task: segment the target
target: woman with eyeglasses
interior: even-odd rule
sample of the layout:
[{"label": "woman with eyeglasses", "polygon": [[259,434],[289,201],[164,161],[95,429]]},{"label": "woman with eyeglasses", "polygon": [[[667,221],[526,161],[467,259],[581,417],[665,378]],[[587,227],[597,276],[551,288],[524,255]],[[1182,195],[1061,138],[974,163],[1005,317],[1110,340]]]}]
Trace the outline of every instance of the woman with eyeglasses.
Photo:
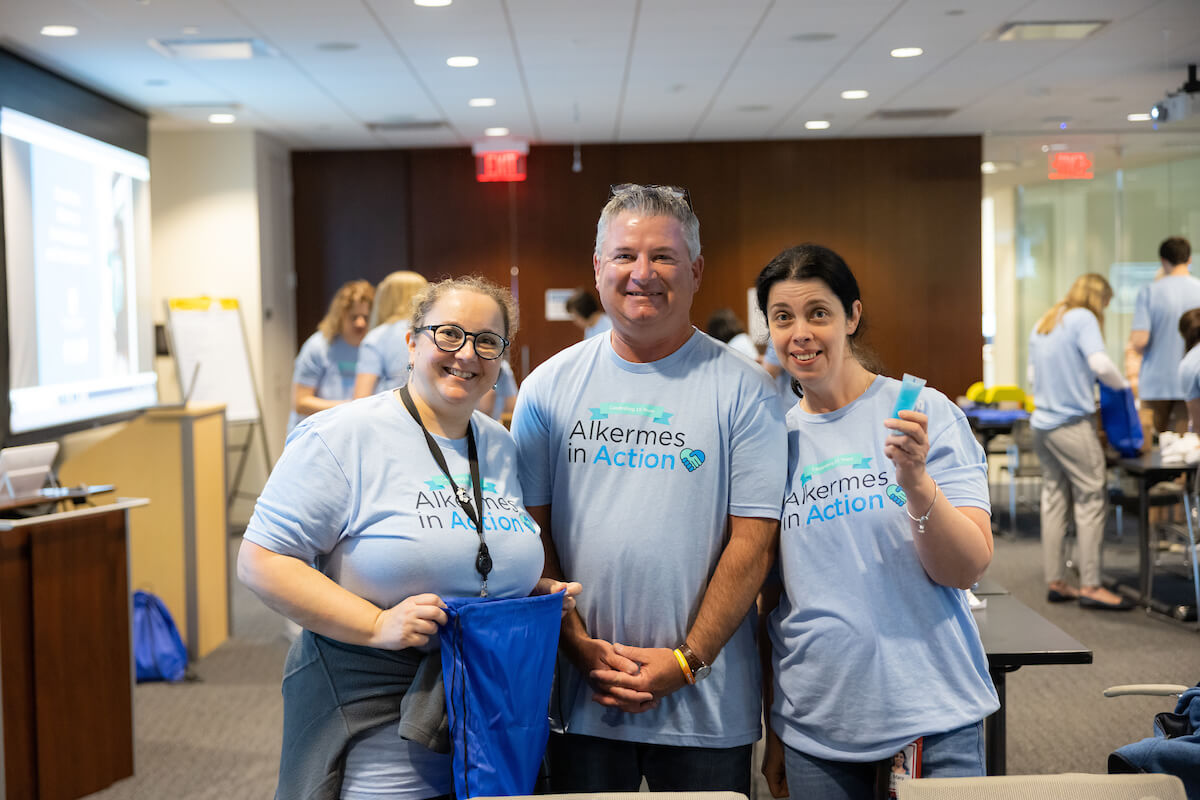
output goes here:
[{"label": "woman with eyeglasses", "polygon": [[438,626],[447,620],[443,596],[515,597],[567,589],[566,606],[580,587],[540,579],[544,559],[538,527],[524,509],[511,435],[498,423],[474,408],[498,378],[499,364],[518,323],[515,304],[507,291],[474,276],[432,284],[416,299],[408,340],[411,374],[406,386],[349,403],[305,421],[293,432],[258,501],[239,554],[238,577],[270,606],[305,629],[290,651],[284,675],[284,735],[277,798],[435,798],[451,793],[450,757],[427,748],[432,739],[422,736],[425,683],[417,674],[425,653],[436,646]]}]

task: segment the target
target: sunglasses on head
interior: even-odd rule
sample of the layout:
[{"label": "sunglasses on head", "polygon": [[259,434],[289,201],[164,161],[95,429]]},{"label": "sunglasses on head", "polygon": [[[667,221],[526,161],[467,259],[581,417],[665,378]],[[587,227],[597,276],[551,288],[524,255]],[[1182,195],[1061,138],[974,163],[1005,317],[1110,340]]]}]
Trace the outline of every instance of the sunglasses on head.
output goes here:
[{"label": "sunglasses on head", "polygon": [[668,185],[650,184],[622,183],[610,185],[610,191],[609,198],[626,193],[636,192],[643,189],[657,190],[677,199],[683,200],[689,209],[694,212],[689,190],[683,187]]}]

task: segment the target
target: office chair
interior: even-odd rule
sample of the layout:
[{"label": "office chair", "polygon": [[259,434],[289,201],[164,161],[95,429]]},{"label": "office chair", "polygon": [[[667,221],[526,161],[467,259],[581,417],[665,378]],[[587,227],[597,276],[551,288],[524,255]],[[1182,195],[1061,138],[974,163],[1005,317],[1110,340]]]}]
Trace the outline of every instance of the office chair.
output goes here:
[{"label": "office chair", "polygon": [[971,778],[933,778],[902,781],[897,784],[897,800],[1187,800],[1183,784],[1176,776],[1156,774],[1118,775],[1101,775],[1068,773],[1054,775],[995,776]]}]

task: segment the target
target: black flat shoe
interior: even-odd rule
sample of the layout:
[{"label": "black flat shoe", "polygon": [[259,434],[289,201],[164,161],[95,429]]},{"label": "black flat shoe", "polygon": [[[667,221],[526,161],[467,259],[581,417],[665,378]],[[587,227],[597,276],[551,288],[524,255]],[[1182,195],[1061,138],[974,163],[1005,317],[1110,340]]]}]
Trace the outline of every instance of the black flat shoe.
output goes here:
[{"label": "black flat shoe", "polygon": [[1047,593],[1047,602],[1052,603],[1060,603],[1073,601],[1080,598],[1078,595],[1071,595],[1060,592],[1054,589],[1049,589]]},{"label": "black flat shoe", "polygon": [[1088,609],[1098,610],[1121,611],[1128,611],[1136,608],[1136,603],[1128,598],[1121,598],[1119,602],[1115,603],[1107,603],[1084,596],[1080,596],[1078,599],[1080,607]]}]

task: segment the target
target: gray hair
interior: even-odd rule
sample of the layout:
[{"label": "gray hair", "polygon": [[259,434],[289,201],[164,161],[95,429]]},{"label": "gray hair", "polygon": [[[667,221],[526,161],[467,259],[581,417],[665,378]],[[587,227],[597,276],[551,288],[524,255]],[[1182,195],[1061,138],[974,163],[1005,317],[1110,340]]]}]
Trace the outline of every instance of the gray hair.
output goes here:
[{"label": "gray hair", "polygon": [[682,225],[684,238],[688,249],[689,261],[694,262],[700,255],[699,221],[687,200],[680,192],[668,187],[627,184],[617,189],[602,210],[597,226],[595,256],[600,256],[609,225],[621,213],[632,212],[647,216],[664,216],[674,218]]}]

